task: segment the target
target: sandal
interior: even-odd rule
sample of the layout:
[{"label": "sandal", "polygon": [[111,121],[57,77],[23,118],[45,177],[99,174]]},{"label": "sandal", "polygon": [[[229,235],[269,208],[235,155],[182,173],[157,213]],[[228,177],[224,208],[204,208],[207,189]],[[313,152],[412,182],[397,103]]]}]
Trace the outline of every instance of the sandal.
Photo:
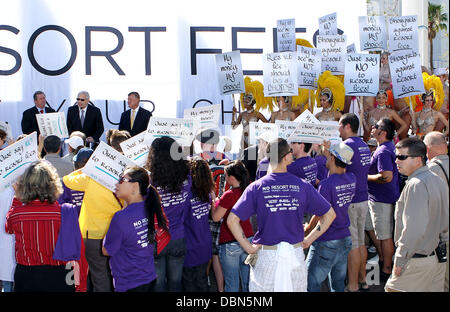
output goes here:
[{"label": "sandal", "polygon": [[359,282],[359,291],[360,291],[364,292],[369,291],[369,287],[367,283],[365,282]]},{"label": "sandal", "polygon": [[359,289],[353,291],[349,290],[348,286],[347,285],[344,289],[344,292],[359,292]]}]

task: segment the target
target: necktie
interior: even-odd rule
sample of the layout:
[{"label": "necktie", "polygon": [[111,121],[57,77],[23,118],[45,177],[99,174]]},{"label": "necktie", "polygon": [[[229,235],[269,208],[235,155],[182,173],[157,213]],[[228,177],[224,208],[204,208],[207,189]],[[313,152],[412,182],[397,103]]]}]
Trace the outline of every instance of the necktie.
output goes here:
[{"label": "necktie", "polygon": [[40,113],[43,114],[44,112],[43,108],[42,110],[41,108]]},{"label": "necktie", "polygon": [[80,117],[81,123],[81,127],[85,126],[84,125],[85,114],[84,116],[85,113],[83,109],[81,112],[81,119]]},{"label": "necktie", "polygon": [[133,127],[135,116],[135,110],[132,110],[132,112],[130,122],[131,130]]}]

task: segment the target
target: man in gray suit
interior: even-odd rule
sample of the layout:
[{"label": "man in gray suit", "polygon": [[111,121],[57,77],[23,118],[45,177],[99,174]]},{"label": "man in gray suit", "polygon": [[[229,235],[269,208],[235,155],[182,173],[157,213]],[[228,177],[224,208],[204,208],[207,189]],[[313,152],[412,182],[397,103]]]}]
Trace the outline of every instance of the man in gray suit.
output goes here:
[{"label": "man in gray suit", "polygon": [[61,148],[61,142],[60,138],[54,135],[49,135],[44,140],[44,149],[47,154],[44,159],[51,163],[56,169],[60,178],[74,171],[73,163],[59,156]]}]

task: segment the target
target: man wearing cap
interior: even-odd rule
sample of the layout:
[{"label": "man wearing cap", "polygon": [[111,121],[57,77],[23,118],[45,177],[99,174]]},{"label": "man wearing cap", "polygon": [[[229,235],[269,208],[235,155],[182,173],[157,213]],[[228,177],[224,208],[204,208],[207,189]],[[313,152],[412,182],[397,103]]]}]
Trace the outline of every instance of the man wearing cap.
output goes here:
[{"label": "man wearing cap", "polygon": [[22,134],[30,134],[35,131],[39,137],[40,132],[36,117],[37,114],[51,113],[56,111],[48,106],[46,108],[46,97],[43,91],[37,91],[33,94],[33,98],[35,106],[24,111],[21,122]]},{"label": "man wearing cap", "polygon": [[60,178],[70,173],[74,170],[73,164],[69,161],[61,158],[59,155],[61,148],[61,142],[60,138],[54,135],[49,135],[44,140],[44,150],[46,153],[44,159],[51,163],[56,169]]},{"label": "man wearing cap", "polygon": [[[347,270],[347,260],[348,254],[352,248],[352,241],[349,228],[350,224],[350,220],[348,214],[348,208],[355,194],[356,184],[356,177],[352,172],[346,173],[346,168],[351,162],[354,152],[349,146],[341,142],[330,147],[327,157],[326,167],[329,169],[329,176],[325,179],[321,181],[318,187],[318,191],[332,206],[336,214],[336,218],[325,233],[314,242],[310,247],[306,261],[308,269],[308,292],[320,292],[322,283],[329,275],[329,285],[332,292],[343,292],[345,288],[345,281]],[[310,222],[305,228],[305,235],[318,224],[319,217],[313,216]]]},{"label": "man wearing cap", "polygon": [[63,155],[63,159],[67,160],[73,163],[73,159],[74,157],[80,149],[84,147],[85,143],[84,137],[85,138],[84,134],[78,131],[74,131],[70,136],[69,138],[64,141],[67,145],[68,149],[68,154],[64,156]]},{"label": "man wearing cap", "polygon": [[129,132],[132,137],[146,130],[150,119],[152,115],[151,112],[139,106],[140,100],[140,96],[138,92],[130,92],[128,95],[128,105],[129,109],[122,113],[119,124],[119,130],[125,130]]},{"label": "man wearing cap", "polygon": [[[307,292],[307,270],[305,262],[303,249],[308,247],[329,228],[335,217],[335,213],[329,202],[322,197],[310,184],[287,171],[287,166],[293,161],[292,150],[286,140],[280,138],[269,142],[267,149],[270,161],[269,174],[249,185],[233,208],[228,218],[227,223],[233,235],[247,253],[251,255],[257,253],[257,259],[255,265],[251,266],[249,288],[250,292],[262,292],[284,291]],[[258,222],[258,229],[251,244],[245,237],[240,222],[256,214]],[[304,238],[303,221],[304,213],[309,213],[320,216],[317,226]]]},{"label": "man wearing cap", "polygon": [[385,291],[420,292],[430,291],[435,292],[442,292],[444,288],[443,277],[435,251],[443,234],[449,231],[448,189],[441,179],[426,166],[426,154],[427,150],[425,145],[419,138],[408,138],[399,142],[396,146],[396,162],[399,172],[409,177],[397,203],[395,210],[395,219],[396,223],[394,237],[396,248],[392,273],[385,285]]}]

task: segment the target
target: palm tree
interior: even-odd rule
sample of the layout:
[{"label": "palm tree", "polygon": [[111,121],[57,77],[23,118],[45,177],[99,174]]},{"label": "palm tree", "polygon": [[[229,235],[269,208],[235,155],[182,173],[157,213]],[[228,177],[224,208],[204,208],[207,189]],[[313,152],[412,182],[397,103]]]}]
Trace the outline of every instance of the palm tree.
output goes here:
[{"label": "palm tree", "polygon": [[448,21],[447,14],[443,13],[443,7],[440,5],[435,5],[429,2],[428,5],[428,39],[430,42],[430,69],[433,73],[433,41],[439,31],[442,30],[446,31],[447,27],[446,22]]}]

